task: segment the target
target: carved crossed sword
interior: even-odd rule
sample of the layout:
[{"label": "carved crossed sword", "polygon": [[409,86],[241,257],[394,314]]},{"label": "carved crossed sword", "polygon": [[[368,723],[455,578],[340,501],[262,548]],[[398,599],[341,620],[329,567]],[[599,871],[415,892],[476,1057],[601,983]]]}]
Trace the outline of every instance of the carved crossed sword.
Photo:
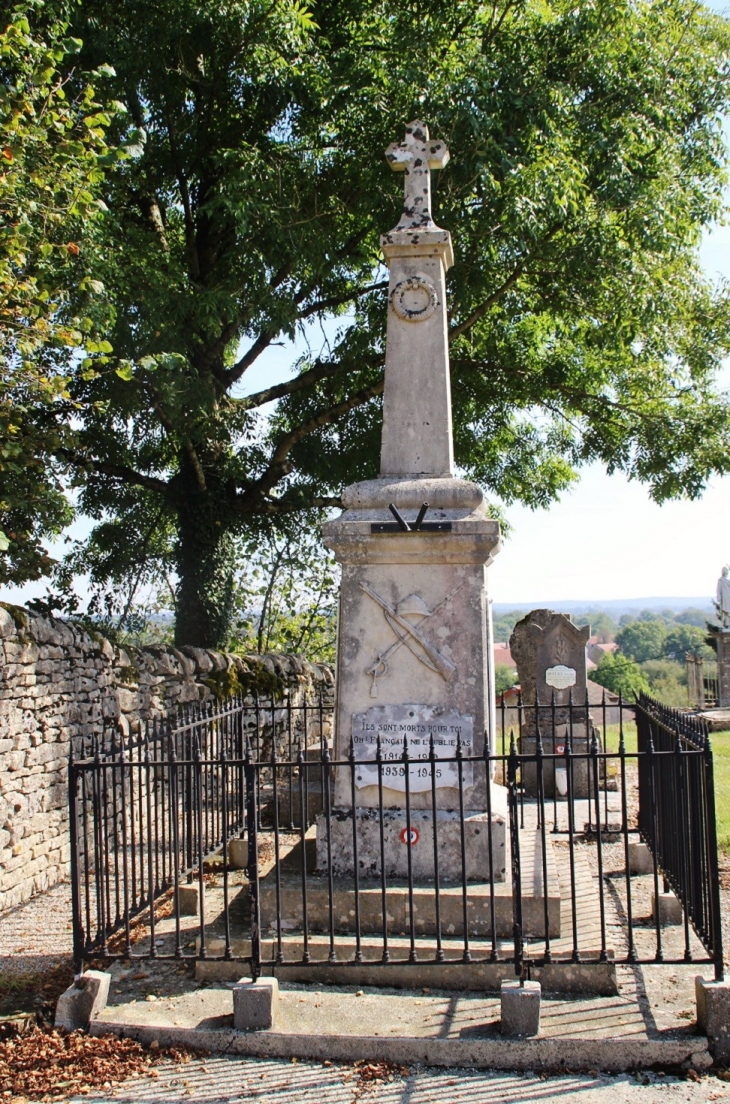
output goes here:
[{"label": "carved crossed sword", "polygon": [[[442,676],[447,681],[452,677],[456,669],[455,665],[434,647],[413,624],[401,615],[365,583],[360,582],[361,589],[383,609],[387,621],[397,636],[397,640],[378,656],[366,672],[372,678],[371,697],[377,697],[377,678],[386,674],[388,669],[387,661],[402,645],[406,646],[419,661]],[[429,620],[446,605],[465,584],[462,582],[441,601],[423,620]]]}]

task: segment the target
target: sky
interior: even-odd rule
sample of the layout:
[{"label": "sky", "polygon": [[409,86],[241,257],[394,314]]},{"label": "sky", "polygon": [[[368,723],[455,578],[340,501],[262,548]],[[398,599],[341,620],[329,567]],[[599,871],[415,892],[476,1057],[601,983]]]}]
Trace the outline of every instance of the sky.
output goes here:
[{"label": "sky", "polygon": [[[680,596],[712,598],[722,566],[730,561],[730,477],[713,479],[700,500],[671,502],[660,506],[652,502],[646,489],[620,475],[608,476],[598,463],[583,469],[580,482],[547,509],[533,511],[515,504],[505,510],[512,530],[490,570],[490,597],[498,604],[579,601],[594,604],[602,600]],[[269,349],[246,376],[246,391],[253,392],[289,375],[293,358],[291,346]],[[712,277],[730,279],[730,226],[718,226],[705,236],[702,247],[703,266]],[[20,588],[5,588],[0,597],[19,603],[45,592],[44,582]],[[728,3],[710,0],[707,6],[725,15],[730,11]],[[326,337],[313,325],[308,339],[318,347]],[[89,527],[82,519],[70,531],[73,536],[82,537]],[[730,361],[722,373],[722,385],[730,389]],[[63,554],[61,544],[51,549],[52,554]],[[725,132],[730,143],[730,119]]]},{"label": "sky", "polygon": [[[722,566],[730,563],[730,477],[712,479],[701,499],[694,501],[675,501],[660,506],[652,501],[646,488],[620,474],[608,475],[598,462],[583,469],[581,480],[548,509],[534,511],[515,504],[506,509],[512,531],[490,570],[490,594],[497,603],[573,600],[601,600],[662,596],[713,597]],[[718,226],[705,236],[701,252],[703,267],[713,278],[730,278],[730,226]],[[730,360],[720,376],[722,386],[730,390]],[[730,144],[730,119],[724,130]]]},{"label": "sky", "polygon": [[[658,507],[641,484],[629,482],[623,475],[608,476],[598,463],[584,469],[580,482],[547,510],[532,511],[522,506],[509,506],[507,516],[513,530],[490,570],[490,593],[497,603],[573,600],[600,600],[662,596],[713,597],[722,566],[730,561],[730,477],[713,479],[701,500],[672,502]],[[703,239],[702,262],[709,275],[730,279],[730,226],[719,226]],[[706,0],[708,7],[726,16],[730,10],[727,1]],[[722,384],[730,389],[730,363],[725,364]],[[730,143],[730,122],[724,130]]]}]

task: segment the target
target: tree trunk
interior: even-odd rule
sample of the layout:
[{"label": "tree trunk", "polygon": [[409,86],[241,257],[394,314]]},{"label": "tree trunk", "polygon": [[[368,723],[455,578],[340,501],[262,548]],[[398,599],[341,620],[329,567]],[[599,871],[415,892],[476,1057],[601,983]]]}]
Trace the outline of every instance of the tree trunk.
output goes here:
[{"label": "tree trunk", "polygon": [[221,650],[227,647],[232,620],[233,568],[234,558],[233,540],[227,524],[225,489],[215,485],[214,477],[209,478],[207,490],[201,489],[192,470],[184,465],[180,471],[182,490],[178,522],[177,564],[179,579],[176,610],[175,643],[178,647],[185,645]]}]

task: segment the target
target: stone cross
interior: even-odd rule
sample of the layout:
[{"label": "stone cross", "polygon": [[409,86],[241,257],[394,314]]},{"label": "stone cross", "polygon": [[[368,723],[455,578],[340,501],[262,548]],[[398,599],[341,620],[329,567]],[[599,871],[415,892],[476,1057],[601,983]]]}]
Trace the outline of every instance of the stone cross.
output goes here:
[{"label": "stone cross", "polygon": [[442,169],[449,161],[449,150],[443,141],[430,142],[428,127],[420,121],[414,121],[406,125],[406,136],[404,142],[391,144],[386,151],[386,157],[394,171],[405,171],[404,194],[404,209],[396,229],[403,230],[432,227],[430,169]]}]

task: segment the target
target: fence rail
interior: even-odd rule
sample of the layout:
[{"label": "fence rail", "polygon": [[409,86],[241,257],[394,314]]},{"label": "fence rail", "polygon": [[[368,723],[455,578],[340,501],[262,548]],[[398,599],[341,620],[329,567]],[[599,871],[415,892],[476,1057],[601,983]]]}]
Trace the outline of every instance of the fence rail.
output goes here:
[{"label": "fence rail", "polygon": [[[507,962],[523,977],[536,965],[554,962],[712,962],[719,978],[723,969],[711,746],[704,723],[643,696],[637,703],[595,706],[552,700],[498,708],[495,747],[486,738],[482,753],[441,755],[432,738],[427,755],[413,756],[406,743],[401,756],[387,760],[379,745],[365,785],[354,747],[337,760],[330,751],[331,705],[322,699],[297,711],[287,703],[234,701],[216,710],[192,710],[173,723],[155,724],[132,740],[99,742],[76,750],[69,770],[75,960],[128,957],[224,959],[248,963],[255,976],[266,966],[315,972],[332,964],[383,967],[421,963]],[[683,906],[681,929],[663,928],[657,903],[652,920],[650,896],[671,888]],[[652,872],[642,880],[632,876],[631,847],[642,840],[650,851]],[[246,870],[230,858],[230,843],[245,838]],[[183,917],[182,896],[197,886],[196,916]],[[617,710],[617,724],[608,723],[608,708]]]}]

